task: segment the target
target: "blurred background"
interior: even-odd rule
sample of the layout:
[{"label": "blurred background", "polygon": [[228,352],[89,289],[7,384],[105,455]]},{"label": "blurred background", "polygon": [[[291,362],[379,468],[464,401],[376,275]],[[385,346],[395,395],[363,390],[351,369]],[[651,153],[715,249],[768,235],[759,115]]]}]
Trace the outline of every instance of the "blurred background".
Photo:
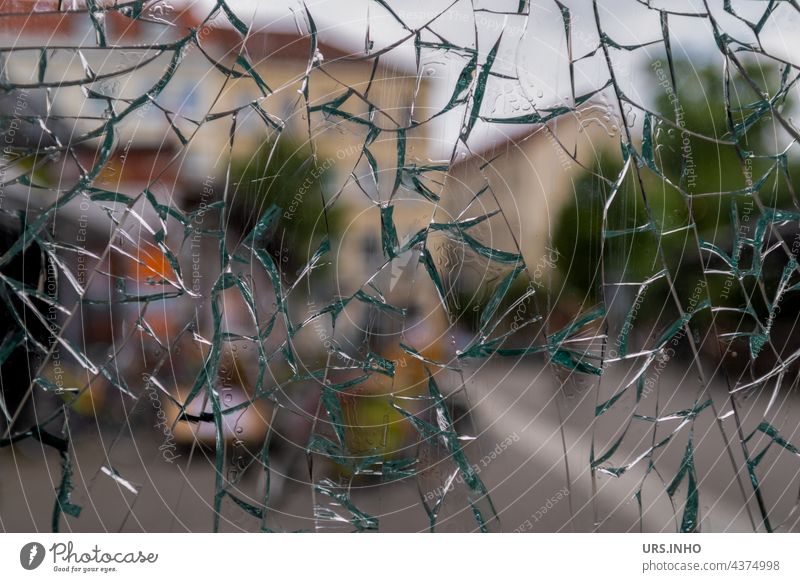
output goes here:
[{"label": "blurred background", "polygon": [[18,531],[798,531],[800,488],[798,405],[800,205],[793,185],[800,176],[796,138],[798,8],[792,3],[719,1],[375,2],[36,1],[0,0],[0,115],[3,139],[0,170],[0,381],[0,529]]}]

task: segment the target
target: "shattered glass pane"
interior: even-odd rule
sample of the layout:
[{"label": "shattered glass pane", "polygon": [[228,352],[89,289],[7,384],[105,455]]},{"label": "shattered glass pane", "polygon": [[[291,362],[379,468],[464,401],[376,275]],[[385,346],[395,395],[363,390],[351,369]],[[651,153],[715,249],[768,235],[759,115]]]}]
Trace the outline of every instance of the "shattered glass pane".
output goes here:
[{"label": "shattered glass pane", "polygon": [[8,0],[0,3],[0,301],[0,530],[14,531],[800,531],[800,337],[795,328],[800,310],[800,227],[797,38],[800,8],[795,1],[693,0],[400,1],[294,2],[138,0]]}]

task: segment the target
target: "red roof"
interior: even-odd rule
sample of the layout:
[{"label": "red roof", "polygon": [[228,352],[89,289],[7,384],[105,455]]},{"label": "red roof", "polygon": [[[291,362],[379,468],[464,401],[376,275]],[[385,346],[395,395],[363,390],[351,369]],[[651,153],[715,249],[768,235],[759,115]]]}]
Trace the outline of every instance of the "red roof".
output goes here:
[{"label": "red roof", "polygon": [[[191,28],[197,30],[201,45],[223,48],[224,54],[234,55],[239,53],[244,42],[247,54],[256,61],[278,58],[304,61],[308,59],[310,48],[310,37],[291,32],[270,30],[266,27],[253,28],[244,41],[242,34],[232,27],[224,14],[217,15],[213,22],[203,25],[205,14],[201,14],[189,5],[165,8],[160,3],[149,6],[141,18],[133,19],[116,10],[105,11],[106,32],[109,44],[123,43],[127,44],[146,43],[153,40],[153,33],[159,34],[162,42],[168,41],[169,37],[179,38],[185,36]],[[59,13],[59,0],[0,0],[0,32],[16,34],[21,37],[28,35],[39,37],[44,36],[67,37],[80,31],[86,31],[89,17],[84,8],[77,10],[70,10],[71,3],[64,2]],[[317,47],[328,61],[353,55],[349,51],[321,41]]]},{"label": "red roof", "polygon": [[68,36],[73,32],[80,19],[86,18],[86,14],[64,12],[58,13],[58,0],[0,0],[0,32],[9,33],[14,33],[20,36],[29,35]]}]

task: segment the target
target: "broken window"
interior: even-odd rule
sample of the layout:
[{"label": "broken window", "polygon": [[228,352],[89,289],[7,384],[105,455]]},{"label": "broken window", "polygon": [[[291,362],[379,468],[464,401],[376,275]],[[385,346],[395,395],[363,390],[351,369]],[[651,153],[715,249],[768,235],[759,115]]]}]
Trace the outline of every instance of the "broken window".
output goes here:
[{"label": "broken window", "polygon": [[3,137],[0,185],[1,396],[0,401],[0,525],[5,530],[130,531],[797,531],[800,495],[798,345],[800,223],[796,43],[800,7],[789,1],[394,2],[368,0],[343,3],[9,0],[0,7],[0,119]]}]

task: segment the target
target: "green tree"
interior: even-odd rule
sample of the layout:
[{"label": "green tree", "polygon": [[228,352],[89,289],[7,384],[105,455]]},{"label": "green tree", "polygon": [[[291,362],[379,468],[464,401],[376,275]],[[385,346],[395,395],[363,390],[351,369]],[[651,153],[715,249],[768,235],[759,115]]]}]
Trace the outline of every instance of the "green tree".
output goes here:
[{"label": "green tree", "polygon": [[230,220],[237,225],[243,234],[250,233],[265,212],[275,205],[279,211],[270,228],[263,236],[265,247],[285,269],[295,270],[304,266],[326,235],[335,236],[339,232],[341,210],[324,207],[323,195],[324,187],[328,181],[329,168],[319,167],[308,147],[284,134],[277,140],[264,142],[252,155],[235,160],[232,165],[233,185]]},{"label": "green tree", "polygon": [[[609,207],[607,231],[603,232],[603,208],[622,169],[622,156],[607,150],[598,156],[591,169],[577,178],[573,201],[562,211],[553,242],[563,252],[573,252],[576,259],[558,263],[563,283],[572,294],[595,301],[600,300],[601,253],[605,258],[605,277],[620,280],[641,280],[661,269],[663,256],[679,290],[692,289],[700,276],[703,256],[698,252],[693,223],[701,240],[727,250],[736,246],[737,226],[745,212],[754,226],[760,213],[749,190],[758,189],[758,198],[766,208],[796,207],[792,184],[794,178],[800,176],[800,165],[782,154],[786,135],[777,127],[763,96],[754,90],[753,83],[769,96],[774,107],[785,109],[791,107],[779,70],[747,64],[744,76],[733,67],[727,80],[717,64],[696,68],[688,60],[674,63],[677,87],[673,86],[667,63],[655,63],[647,69],[653,75],[656,92],[654,114],[645,116],[641,141],[635,142],[637,171],[628,172]],[[766,264],[763,279],[768,287],[776,285],[782,268]],[[650,208],[651,224],[644,204],[645,198]],[[712,297],[722,292],[712,284]]]}]

